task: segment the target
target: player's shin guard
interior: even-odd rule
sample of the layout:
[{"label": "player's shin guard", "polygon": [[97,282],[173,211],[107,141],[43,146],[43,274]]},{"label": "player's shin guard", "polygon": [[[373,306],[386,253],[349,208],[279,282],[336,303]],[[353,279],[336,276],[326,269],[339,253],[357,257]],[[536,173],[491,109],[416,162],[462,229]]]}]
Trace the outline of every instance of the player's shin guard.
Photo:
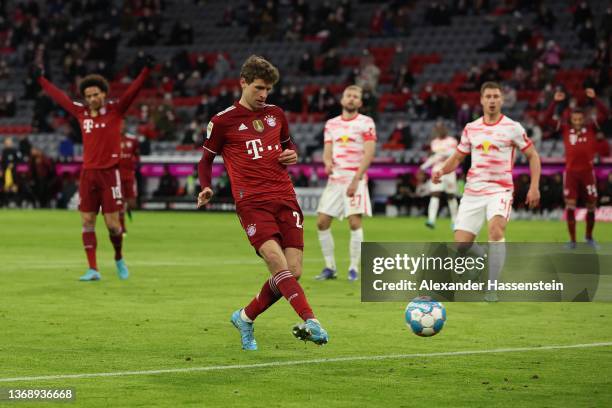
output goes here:
[{"label": "player's shin guard", "polygon": [[448,204],[451,220],[452,223],[454,223],[456,218],[458,207],[457,199],[453,197],[448,199]]},{"label": "player's shin guard", "polygon": [[575,209],[573,208],[567,208],[566,211],[566,217],[568,230],[570,237],[571,242],[576,242],[576,230]]},{"label": "player's shin guard", "polygon": [[257,316],[261,314],[283,296],[274,283],[273,278],[275,277],[270,277],[264,284],[261,290],[243,310],[248,320],[244,319],[251,322],[255,320]]},{"label": "player's shin guard", "polygon": [[501,276],[502,270],[505,262],[506,252],[505,239],[502,239],[498,241],[489,241],[489,272],[488,279],[490,282],[499,281]]},{"label": "player's shin guard", "polygon": [[92,269],[97,270],[96,252],[97,244],[97,240],[94,228],[83,227],[82,234],[82,239],[84,248],[88,261],[89,268]]},{"label": "player's shin guard", "polygon": [[278,273],[273,276],[273,280],[274,284],[291,305],[295,311],[304,321],[315,318],[312,310],[309,304],[302,288],[290,271],[286,270]]},{"label": "player's shin guard", "polygon": [[330,227],[326,230],[318,230],[318,236],[323,256],[324,256],[326,267],[335,271],[336,269],[335,259],[334,252],[334,241],[332,233]]},{"label": "player's shin guard", "polygon": [[431,195],[428,207],[428,222],[431,224],[435,224],[439,207],[439,198]]},{"label": "player's shin guard", "polygon": [[350,237],[349,251],[350,257],[350,265],[349,269],[352,269],[358,271],[361,257],[361,245],[364,236],[362,227],[355,230],[351,230]]},{"label": "player's shin guard", "polygon": [[109,231],[109,238],[112,244],[115,251],[115,255],[114,258],[116,261],[122,259],[122,245],[123,237],[122,230],[117,231]]},{"label": "player's shin guard", "polygon": [[593,238],[593,231],[595,223],[595,209],[589,209],[587,210],[586,219],[586,232],[585,236],[587,240],[592,240]]}]

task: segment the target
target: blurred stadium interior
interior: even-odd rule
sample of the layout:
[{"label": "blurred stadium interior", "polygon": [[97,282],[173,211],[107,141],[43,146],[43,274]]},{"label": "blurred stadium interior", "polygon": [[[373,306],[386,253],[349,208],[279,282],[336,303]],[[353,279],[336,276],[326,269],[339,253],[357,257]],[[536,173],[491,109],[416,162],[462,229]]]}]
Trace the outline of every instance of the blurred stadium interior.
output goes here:
[{"label": "blurred stadium interior", "polygon": [[[416,192],[424,177],[417,174],[419,165],[429,153],[427,148],[435,122],[442,121],[453,135],[458,136],[465,124],[481,115],[478,86],[486,80],[501,81],[505,87],[505,114],[523,124],[541,152],[544,165],[543,195],[548,212],[562,207],[560,180],[564,151],[551,116],[545,114],[557,89],[568,93],[567,104],[587,104],[589,116],[596,117],[601,127],[597,171],[601,205],[609,205],[612,186],[609,140],[612,133],[610,114],[586,100],[585,88],[594,88],[598,99],[610,107],[610,56],[612,8],[608,1],[492,1],[314,1],[298,0],[242,1],[152,0],[0,1],[0,134],[3,144],[2,168],[15,161],[17,186],[24,191],[21,203],[31,201],[33,206],[68,206],[68,199],[59,197],[75,179],[81,150],[79,125],[41,92],[33,76],[34,66],[45,66],[45,75],[77,100],[76,84],[86,73],[99,72],[111,80],[111,97],[121,94],[143,65],[146,54],[155,56],[158,63],[151,79],[130,110],[125,129],[140,137],[142,154],[141,198],[145,200],[155,195],[165,163],[179,184],[173,195],[192,202],[197,180],[192,176],[194,163],[199,159],[202,134],[210,117],[231,104],[240,94],[238,79],[241,62],[251,54],[262,55],[278,66],[282,77],[268,101],[285,108],[303,166],[293,170],[297,187],[320,186],[323,122],[339,113],[339,95],[346,85],[357,82],[365,88],[363,113],[375,117],[379,142],[373,177],[376,208],[381,212],[403,182]],[[518,155],[516,195],[521,195],[521,175],[524,158]],[[32,177],[40,177],[41,169],[49,188],[41,193]],[[230,192],[222,176],[217,190]]]}]

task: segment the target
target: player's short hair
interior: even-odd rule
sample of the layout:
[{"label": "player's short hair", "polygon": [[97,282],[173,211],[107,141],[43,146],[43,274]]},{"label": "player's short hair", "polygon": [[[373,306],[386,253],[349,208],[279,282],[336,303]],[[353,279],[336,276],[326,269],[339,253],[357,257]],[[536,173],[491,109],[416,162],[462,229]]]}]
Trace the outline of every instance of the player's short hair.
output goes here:
[{"label": "player's short hair", "polygon": [[265,83],[275,85],[279,80],[279,73],[278,69],[263,57],[255,55],[251,55],[242,65],[240,73],[240,77],[245,79],[248,85],[257,79],[262,79]]},{"label": "player's short hair", "polygon": [[491,81],[488,81],[483,83],[480,90],[480,94],[482,95],[486,89],[499,89],[501,93],[502,91],[503,93],[502,87],[499,83]]},{"label": "player's short hair", "polygon": [[343,93],[350,90],[360,92],[358,93],[363,94],[363,89],[361,86],[355,85],[349,85],[344,89]]},{"label": "player's short hair", "polygon": [[102,76],[98,74],[91,74],[86,76],[81,80],[79,84],[79,88],[80,94],[84,97],[84,93],[86,88],[93,87],[97,87],[106,94],[108,94],[109,84],[107,80]]}]

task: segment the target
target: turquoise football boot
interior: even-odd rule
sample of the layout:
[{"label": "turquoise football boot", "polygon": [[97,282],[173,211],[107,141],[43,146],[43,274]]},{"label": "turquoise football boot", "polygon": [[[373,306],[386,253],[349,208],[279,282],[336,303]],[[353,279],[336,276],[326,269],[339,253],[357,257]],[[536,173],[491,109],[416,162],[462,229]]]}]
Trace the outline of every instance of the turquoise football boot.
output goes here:
[{"label": "turquoise football boot", "polygon": [[129,271],[125,262],[123,259],[121,259],[116,261],[117,274],[120,279],[124,280],[128,279],[129,275]]},{"label": "turquoise football boot", "polygon": [[329,342],[329,337],[326,331],[321,326],[318,322],[313,319],[307,319],[305,323],[297,324],[293,329],[293,335],[297,338],[304,341],[310,341],[318,345],[323,345]]},{"label": "turquoise football boot", "polygon": [[83,275],[78,279],[81,281],[96,281],[101,279],[101,275],[97,270],[90,268],[89,268],[84,275]]},{"label": "turquoise football boot", "polygon": [[243,350],[257,350],[257,343],[254,337],[254,330],[253,323],[245,322],[241,317],[241,308],[232,314],[230,321],[238,330],[240,332],[242,347]]}]

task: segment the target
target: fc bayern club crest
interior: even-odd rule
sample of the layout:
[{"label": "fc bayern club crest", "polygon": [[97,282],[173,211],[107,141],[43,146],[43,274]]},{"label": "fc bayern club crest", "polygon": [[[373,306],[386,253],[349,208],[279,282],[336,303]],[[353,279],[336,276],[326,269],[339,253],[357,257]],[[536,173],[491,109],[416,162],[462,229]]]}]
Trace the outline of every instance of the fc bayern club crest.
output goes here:
[{"label": "fc bayern club crest", "polygon": [[271,115],[266,115],[264,119],[269,126],[271,127],[275,127],[277,122],[275,117]]},{"label": "fc bayern club crest", "polygon": [[249,224],[246,230],[248,236],[251,237],[255,235],[256,231],[256,224]]}]

